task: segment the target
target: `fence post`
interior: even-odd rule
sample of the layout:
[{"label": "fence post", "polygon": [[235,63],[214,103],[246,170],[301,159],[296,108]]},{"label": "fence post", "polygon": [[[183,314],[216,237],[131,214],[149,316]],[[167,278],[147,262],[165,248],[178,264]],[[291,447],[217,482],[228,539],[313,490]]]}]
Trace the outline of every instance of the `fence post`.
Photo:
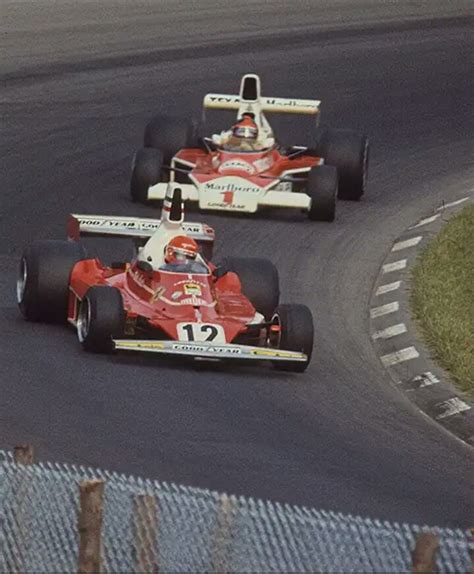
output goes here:
[{"label": "fence post", "polygon": [[412,553],[412,570],[413,574],[437,574],[436,557],[437,551],[439,547],[439,540],[437,535],[429,532],[421,532],[417,537],[415,547]]},{"label": "fence post", "polygon": [[14,447],[14,462],[17,464],[29,465],[34,463],[34,450],[32,445],[25,444],[27,445],[20,445]]},{"label": "fence post", "polygon": [[468,546],[469,550],[468,550],[471,562],[471,574],[474,574],[474,527],[473,527],[469,529],[469,533]]},{"label": "fence post", "polygon": [[101,532],[102,526],[103,504],[104,481],[101,479],[95,479],[81,482],[79,486],[80,492],[80,510],[78,522],[79,540],[78,573],[83,574],[101,573]]},{"label": "fence post", "polygon": [[134,545],[133,549],[134,553],[135,571],[158,574],[159,570],[157,543],[158,545],[158,526],[157,501],[154,496],[145,494],[139,494],[134,497],[133,502],[133,529]]},{"label": "fence post", "polygon": [[[28,546],[27,541],[27,533],[30,511],[31,506],[27,499],[29,494],[29,478],[21,474],[21,468],[18,468],[19,474],[18,484],[13,492],[13,498],[14,502],[12,506],[15,512],[16,532],[14,536],[16,540],[17,550],[14,555],[13,571],[16,573],[24,572],[26,568],[25,559],[25,550]],[[31,465],[34,461],[34,450],[32,445],[27,444],[14,446],[14,461],[18,467]]]},{"label": "fence post", "polygon": [[235,503],[232,497],[228,497],[225,493],[219,497],[217,512],[217,521],[212,550],[212,560],[213,570],[218,573],[231,571],[230,557],[231,551],[231,530],[234,517],[234,509]]}]

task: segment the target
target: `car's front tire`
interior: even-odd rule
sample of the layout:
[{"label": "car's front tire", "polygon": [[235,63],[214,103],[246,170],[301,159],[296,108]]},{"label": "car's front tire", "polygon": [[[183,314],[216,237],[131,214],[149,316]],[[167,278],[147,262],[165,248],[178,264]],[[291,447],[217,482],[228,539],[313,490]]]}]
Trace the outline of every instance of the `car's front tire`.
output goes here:
[{"label": "car's front tire", "polygon": [[76,263],[88,257],[82,245],[73,242],[54,240],[39,240],[28,246],[24,251],[21,259],[17,281],[17,301],[22,315],[29,321],[61,322],[66,321],[69,292],[70,275]]},{"label": "car's front tire", "polygon": [[81,301],[77,321],[77,334],[80,342],[85,350],[98,353],[111,353],[114,349],[113,338],[123,336],[125,325],[126,314],[123,305],[122,295],[117,288],[109,286],[92,286]]},{"label": "car's front tire", "polygon": [[309,219],[313,221],[323,221],[332,222],[335,218],[338,189],[338,176],[337,169],[332,166],[321,165],[311,168],[308,177],[306,188],[306,192],[311,199],[311,205],[308,212]]},{"label": "car's front tire", "polygon": [[367,137],[348,130],[343,130],[327,129],[322,132],[319,138],[317,149],[317,153],[324,159],[325,164],[337,167],[339,176],[339,188],[338,197],[342,199],[356,201],[360,200],[366,189],[367,182],[369,155],[369,141]]},{"label": "car's front tire", "polygon": [[147,147],[158,149],[162,152],[164,164],[169,165],[174,155],[181,149],[194,147],[198,145],[197,126],[196,122],[177,117],[166,116],[158,115],[151,119],[145,128],[144,139],[144,146]]},{"label": "car's front tire", "polygon": [[148,202],[148,188],[163,180],[162,179],[163,156],[161,151],[153,148],[142,148],[135,154],[133,162],[131,179],[130,184],[130,193],[132,201],[142,203]]},{"label": "car's front tire", "polygon": [[274,367],[279,370],[294,372],[304,372],[310,363],[312,353],[314,334],[313,318],[310,310],[307,306],[300,304],[282,304],[276,308],[272,320],[273,324],[278,326],[279,330],[276,335],[271,335],[275,340],[270,340],[271,345],[281,349],[290,351],[301,352],[307,355],[307,360],[303,362],[289,361],[274,361]]}]

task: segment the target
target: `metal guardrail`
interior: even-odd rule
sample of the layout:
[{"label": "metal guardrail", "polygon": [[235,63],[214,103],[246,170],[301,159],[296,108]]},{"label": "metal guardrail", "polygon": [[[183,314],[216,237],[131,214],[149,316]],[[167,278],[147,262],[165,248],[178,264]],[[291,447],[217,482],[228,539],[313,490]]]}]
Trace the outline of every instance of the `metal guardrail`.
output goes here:
[{"label": "metal guardrail", "polygon": [[[248,498],[222,495],[211,491],[127,476],[103,470],[54,463],[16,464],[10,452],[0,451],[0,572],[77,572],[80,552],[85,556],[94,554],[94,541],[83,537],[79,543],[78,524],[82,534],[99,529],[97,552],[101,549],[100,568],[84,561],[78,571],[130,572],[381,572],[427,572],[433,570],[413,568],[415,541],[421,532],[428,532],[428,546],[434,539],[439,546],[436,558],[438,572],[454,573],[469,572],[471,567],[472,542],[465,531],[391,523]],[[95,492],[96,499],[90,499],[87,507],[81,505],[87,497],[87,489]],[[94,484],[83,482],[98,479]]]}]

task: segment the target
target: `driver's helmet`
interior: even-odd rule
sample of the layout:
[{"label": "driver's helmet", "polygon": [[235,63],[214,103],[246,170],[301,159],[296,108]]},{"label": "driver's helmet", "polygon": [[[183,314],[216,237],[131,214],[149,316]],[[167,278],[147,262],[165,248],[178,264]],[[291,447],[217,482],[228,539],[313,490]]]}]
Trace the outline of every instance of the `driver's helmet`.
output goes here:
[{"label": "driver's helmet", "polygon": [[180,235],[171,239],[165,248],[165,262],[168,264],[183,264],[183,263],[195,261],[199,250],[198,245],[194,239]]},{"label": "driver's helmet", "polygon": [[255,142],[258,137],[258,127],[253,118],[252,114],[244,114],[240,120],[232,127],[232,136],[238,140],[245,142]]}]

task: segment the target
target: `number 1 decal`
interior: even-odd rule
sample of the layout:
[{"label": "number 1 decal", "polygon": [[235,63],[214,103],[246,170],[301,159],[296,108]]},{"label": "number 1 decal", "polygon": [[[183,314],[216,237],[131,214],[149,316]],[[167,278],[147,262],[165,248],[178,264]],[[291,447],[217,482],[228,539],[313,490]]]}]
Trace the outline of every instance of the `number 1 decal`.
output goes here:
[{"label": "number 1 decal", "polygon": [[223,203],[229,205],[233,203],[233,199],[234,193],[233,191],[224,191],[226,192],[222,192],[223,198]]}]

